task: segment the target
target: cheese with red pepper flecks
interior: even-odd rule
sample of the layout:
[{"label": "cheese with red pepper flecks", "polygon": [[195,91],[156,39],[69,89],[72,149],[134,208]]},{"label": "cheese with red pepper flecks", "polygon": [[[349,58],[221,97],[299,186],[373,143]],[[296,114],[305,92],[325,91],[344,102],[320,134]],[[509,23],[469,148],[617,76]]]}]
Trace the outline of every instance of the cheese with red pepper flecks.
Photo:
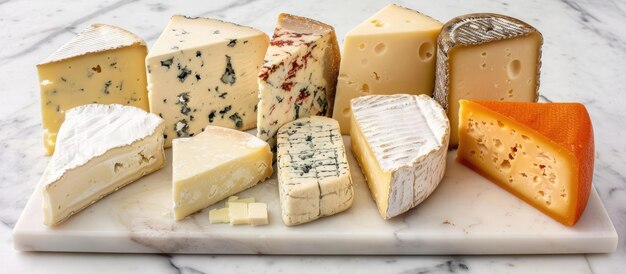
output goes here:
[{"label": "cheese with red pepper flecks", "polygon": [[257,117],[257,136],[266,141],[275,149],[277,131],[282,125],[299,118],[315,115],[322,116],[331,116],[340,59],[339,47],[333,27],[311,19],[285,14],[281,14],[265,58],[265,62],[259,73],[259,99]]}]

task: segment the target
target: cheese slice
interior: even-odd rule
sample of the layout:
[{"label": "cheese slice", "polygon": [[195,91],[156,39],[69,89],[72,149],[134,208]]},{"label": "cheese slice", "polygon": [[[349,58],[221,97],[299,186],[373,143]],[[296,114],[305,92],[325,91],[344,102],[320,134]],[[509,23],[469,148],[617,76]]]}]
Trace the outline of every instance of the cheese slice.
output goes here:
[{"label": "cheese slice", "polygon": [[542,35],[535,28],[517,19],[497,14],[470,14],[454,18],[445,24],[438,39],[437,68],[437,77],[434,97],[446,110],[452,126],[451,130],[450,147],[455,148],[458,143],[458,112],[460,99],[474,99],[525,102],[537,102],[539,82]]},{"label": "cheese slice", "polygon": [[586,206],[592,181],[594,162],[594,144],[593,131],[590,118],[584,106],[577,103],[522,103],[487,101],[475,101],[461,100],[459,132],[460,140],[458,151],[458,160],[559,222],[569,226],[574,225],[580,217]]},{"label": "cheese slice", "polygon": [[265,62],[259,74],[258,81],[260,94],[259,96],[257,126],[257,136],[266,141],[275,149],[277,131],[282,125],[299,118],[313,115],[330,116],[333,110],[336,83],[340,59],[340,53],[334,29],[332,26],[310,19],[287,14],[280,14],[274,34],[265,58]]},{"label": "cheese slice", "polygon": [[354,192],[349,167],[342,138],[337,121],[333,119],[319,116],[314,116],[307,118],[302,118],[287,124],[280,128],[278,135],[277,165],[278,169],[279,192],[283,222],[287,225],[291,226],[313,221],[319,218],[332,215],[346,210],[353,204]]},{"label": "cheese slice", "polygon": [[166,147],[170,147],[173,139],[180,137],[188,137],[199,133],[208,125],[221,126],[241,130],[254,128],[256,124],[256,107],[258,99],[257,74],[262,64],[269,40],[266,34],[256,29],[214,19],[188,17],[174,15],[163,32],[151,49],[147,57],[148,86],[151,112],[160,116],[166,121]]},{"label": "cheese slice", "polygon": [[164,165],[163,139],[162,135],[164,128],[163,121],[158,116],[150,114],[136,107],[117,105],[88,104],[71,109],[66,113],[65,120],[59,131],[55,151],[42,178],[44,186],[43,195],[44,223],[49,226],[58,224],[107,195],[136,180],[143,176],[159,169]]},{"label": "cheese slice", "polygon": [[[173,180],[174,218],[178,220],[218,202],[223,199],[249,188],[271,176],[272,172],[272,154],[267,143],[248,133],[221,127],[207,126],[203,132],[193,137],[187,138],[178,138],[173,141]],[[232,207],[236,204],[245,204],[229,202],[232,214]]]},{"label": "cheese slice", "polygon": [[37,66],[40,84],[42,123],[44,131],[44,144],[48,156],[54,152],[57,135],[60,127],[64,120],[65,112],[77,106],[94,103],[109,104],[120,104],[134,106],[148,111],[148,102],[146,86],[146,78],[144,62],[147,52],[146,44],[143,40],[134,34],[118,27],[101,24],[93,24],[83,31]]},{"label": "cheese slice", "polygon": [[357,26],[346,35],[344,44],[333,117],[339,121],[342,134],[350,134],[350,100],[360,96],[374,94],[394,94],[398,93],[431,95],[433,91],[435,78],[435,50],[437,36],[442,28],[442,23],[416,11],[393,4],[390,4]]},{"label": "cheese slice", "polygon": [[267,225],[268,221],[267,204],[263,203],[248,203],[248,216],[249,222],[252,226],[256,226]]},{"label": "cheese slice", "polygon": [[430,97],[425,95],[373,95],[360,97],[352,100],[351,146],[353,152],[365,176],[371,193],[383,218],[388,219],[405,212],[423,202],[435,189],[443,178],[446,166],[446,155],[449,138],[449,122],[441,106]]}]

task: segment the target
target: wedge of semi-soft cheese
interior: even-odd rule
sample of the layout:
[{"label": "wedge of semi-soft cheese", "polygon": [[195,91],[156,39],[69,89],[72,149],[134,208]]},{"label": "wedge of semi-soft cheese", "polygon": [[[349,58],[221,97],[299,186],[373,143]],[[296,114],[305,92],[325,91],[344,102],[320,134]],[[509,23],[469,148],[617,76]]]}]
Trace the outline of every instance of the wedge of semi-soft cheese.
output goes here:
[{"label": "wedge of semi-soft cheese", "polygon": [[[272,153],[268,144],[262,140],[248,133],[226,128],[213,126],[207,126],[201,133],[189,138],[179,138],[173,140],[173,180],[174,218],[178,220],[207,207],[229,196],[245,190],[270,177],[273,171],[272,166]],[[231,203],[229,208],[236,204],[245,204],[243,203]],[[231,208],[230,213],[236,213]]]},{"label": "wedge of semi-soft cheese", "polygon": [[461,16],[453,19],[445,24],[438,38],[437,69],[436,87],[433,96],[446,110],[452,126],[451,130],[450,147],[455,148],[458,143],[458,115],[460,99],[475,99],[524,102],[537,102],[541,61],[542,35],[535,28],[520,20],[502,15],[481,13]]},{"label": "wedge of semi-soft cheese", "polygon": [[58,131],[64,120],[65,112],[77,106],[94,103],[131,105],[148,111],[148,99],[146,87],[145,58],[147,53],[146,43],[134,34],[118,27],[102,24],[93,24],[81,32],[74,38],[60,48],[37,66],[41,92],[41,102],[42,124],[44,131],[44,144],[47,154],[51,155],[54,151]]},{"label": "wedge of semi-soft cheese", "polygon": [[313,221],[319,218],[332,215],[347,210],[352,204],[354,192],[348,163],[342,138],[337,121],[328,117],[313,116],[306,118],[302,118],[284,125],[278,132],[277,164],[278,170],[279,192],[283,222],[287,225],[296,225]]},{"label": "wedge of semi-soft cheese", "polygon": [[559,222],[571,226],[577,222],[586,206],[590,191],[594,165],[594,139],[591,121],[584,105],[576,103],[533,103],[461,100],[460,109],[458,160]]},{"label": "wedge of semi-soft cheese", "polygon": [[107,195],[136,180],[145,175],[162,168],[164,164],[163,136],[164,124],[162,119],[139,108],[119,105],[88,104],[71,109],[66,113],[65,120],[59,131],[56,144],[56,149],[42,177],[44,186],[43,193],[44,224],[50,226],[58,224]]},{"label": "wedge of semi-soft cheese", "polygon": [[438,103],[428,96],[399,94],[400,95],[373,95],[360,97],[352,100],[352,109],[351,142],[352,150],[365,176],[371,193],[383,218],[388,219],[405,212],[423,202],[435,189],[443,178],[446,166],[446,156],[449,138],[450,125],[444,111]]},{"label": "wedge of semi-soft cheese", "polygon": [[208,125],[221,126],[241,130],[250,129],[256,127],[256,110],[258,98],[257,74],[262,64],[269,41],[266,34],[253,28],[213,19],[174,15],[163,32],[149,52],[147,59],[148,88],[150,101],[150,111],[162,117],[166,123],[166,147],[170,147],[173,139],[180,137],[187,137],[199,133]]},{"label": "wedge of semi-soft cheese", "polygon": [[394,94],[398,93],[431,95],[433,91],[435,78],[435,50],[437,37],[443,24],[438,21],[416,11],[393,4],[390,4],[357,26],[348,33],[345,39],[333,116],[340,124],[342,134],[350,134],[350,100],[360,96],[374,94]]},{"label": "wedge of semi-soft cheese", "polygon": [[332,114],[335,95],[335,91],[340,59],[340,53],[334,29],[332,26],[310,19],[287,14],[280,14],[277,25],[258,78],[259,89],[260,93],[258,107],[257,132],[258,137],[268,142],[274,150],[276,143],[276,134],[281,126],[296,119],[313,115],[328,116]]}]

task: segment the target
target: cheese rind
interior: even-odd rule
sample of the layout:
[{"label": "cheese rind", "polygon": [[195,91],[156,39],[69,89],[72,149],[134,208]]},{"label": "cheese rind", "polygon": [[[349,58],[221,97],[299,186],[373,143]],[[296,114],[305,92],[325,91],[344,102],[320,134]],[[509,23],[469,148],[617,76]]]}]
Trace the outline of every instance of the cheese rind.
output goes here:
[{"label": "cheese rind", "polygon": [[342,134],[350,134],[350,100],[359,96],[375,94],[395,94],[399,93],[432,95],[435,78],[435,66],[436,40],[443,24],[438,21],[416,11],[393,4],[390,4],[365,21],[360,24],[348,33],[345,39],[343,50],[343,57],[340,69],[333,117],[339,121]]},{"label": "cheese rind", "polygon": [[[220,201],[221,200],[253,186],[271,176],[272,172],[272,154],[267,143],[248,133],[221,127],[207,126],[203,132],[190,138],[178,138],[173,141],[173,179],[174,218],[178,220]],[[236,204],[245,204],[229,201],[229,209]]]},{"label": "cheese rind", "polygon": [[461,100],[460,122],[459,126],[460,140],[457,159],[463,163],[554,219],[568,226],[574,225],[580,217],[586,206],[591,186],[594,150],[593,131],[588,113],[583,105],[574,103],[522,103],[487,101],[475,101]]},{"label": "cheese rind", "polygon": [[302,118],[286,124],[278,130],[278,145],[277,158],[279,189],[283,223],[290,226],[310,222],[322,217],[333,215],[346,210],[352,205],[354,193],[349,167],[338,123],[334,119],[316,116]]},{"label": "cheese rind", "polygon": [[144,62],[147,52],[145,42],[134,34],[118,27],[101,24],[93,24],[83,31],[37,66],[40,84],[41,97],[42,124],[44,131],[44,145],[48,155],[53,154],[58,131],[64,120],[65,112],[72,108],[91,103],[132,105],[148,112],[148,103]]},{"label": "cheese rind", "polygon": [[365,176],[371,193],[383,218],[388,219],[403,213],[416,206],[426,199],[435,189],[443,178],[446,166],[446,156],[450,128],[448,120],[441,106],[427,95],[401,95],[373,95],[360,97],[352,100],[352,108],[351,143],[353,152]]},{"label": "cheese rind", "polygon": [[163,138],[162,133],[164,128],[162,119],[135,107],[115,105],[90,104],[77,107],[68,111],[64,122],[59,131],[57,142],[57,149],[53,155],[42,177],[45,186],[43,191],[44,223],[49,226],[58,224],[107,195],[145,175],[161,168],[164,163]]},{"label": "cheese rind", "polygon": [[300,118],[314,115],[327,116],[332,115],[340,57],[339,48],[333,27],[317,21],[302,17],[286,14],[280,14],[273,37],[265,57],[265,62],[258,75],[259,93],[257,128],[257,137],[267,141],[274,149],[276,144],[276,135],[280,127],[289,122]]},{"label": "cheese rind", "polygon": [[150,51],[146,59],[148,79],[148,86],[151,112],[160,116],[166,121],[166,147],[170,147],[173,139],[180,137],[188,137],[199,133],[208,125],[219,126],[241,130],[254,128],[256,124],[256,111],[258,87],[256,76],[262,64],[269,40],[266,34],[253,28],[213,19],[189,17],[174,15]]},{"label": "cheese rind", "polygon": [[433,96],[446,110],[452,126],[451,130],[450,147],[455,148],[458,143],[458,113],[460,99],[469,99],[492,100],[522,102],[536,102],[538,98],[539,81],[541,62],[541,47],[543,40],[541,33],[531,26],[517,19],[498,14],[480,13],[456,17],[445,24],[438,38],[436,87]]}]

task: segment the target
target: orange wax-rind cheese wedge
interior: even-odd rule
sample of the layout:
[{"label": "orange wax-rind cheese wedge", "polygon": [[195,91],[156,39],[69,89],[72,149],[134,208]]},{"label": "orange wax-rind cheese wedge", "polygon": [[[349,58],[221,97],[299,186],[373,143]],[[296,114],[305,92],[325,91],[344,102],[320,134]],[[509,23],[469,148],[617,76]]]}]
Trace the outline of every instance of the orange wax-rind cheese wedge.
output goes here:
[{"label": "orange wax-rind cheese wedge", "polygon": [[584,105],[577,103],[532,103],[488,101],[460,100],[459,129],[459,143],[457,160],[464,164],[564,225],[573,226],[579,219],[586,206],[590,192],[594,162],[594,141],[591,121]]}]

